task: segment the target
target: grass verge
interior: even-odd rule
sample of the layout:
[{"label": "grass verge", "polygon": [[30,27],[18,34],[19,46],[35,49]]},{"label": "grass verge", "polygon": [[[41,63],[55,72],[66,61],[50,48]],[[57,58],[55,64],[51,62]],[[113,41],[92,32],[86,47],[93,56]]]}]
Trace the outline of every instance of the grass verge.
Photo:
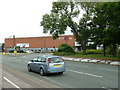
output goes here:
[{"label": "grass verge", "polygon": [[120,57],[117,56],[115,57],[111,55],[107,54],[105,55],[107,56],[103,56],[103,54],[90,54],[84,55],[76,53],[75,54],[71,54],[63,53],[64,52],[60,53],[61,52],[55,52],[54,55],[65,56],[73,57],[86,58],[95,59],[106,60],[119,61],[120,61]]}]

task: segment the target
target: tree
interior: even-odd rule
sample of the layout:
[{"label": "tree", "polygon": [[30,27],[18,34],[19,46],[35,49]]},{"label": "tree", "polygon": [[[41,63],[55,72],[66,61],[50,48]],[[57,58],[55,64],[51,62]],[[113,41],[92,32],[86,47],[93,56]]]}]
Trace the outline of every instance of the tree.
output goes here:
[{"label": "tree", "polygon": [[111,44],[113,48],[112,53],[113,51],[113,56],[116,56],[117,46],[117,44],[120,44],[120,39],[119,41],[120,35],[120,10],[119,12],[120,6],[120,2],[113,2],[111,3],[105,3],[106,7],[106,11],[105,9],[107,16],[108,14],[108,19],[107,17],[108,21],[108,27],[105,31],[106,35],[106,42],[110,43],[109,44],[110,46]]},{"label": "tree", "polygon": [[[89,38],[91,34],[90,32],[90,28],[89,28],[88,24],[91,18],[90,16],[92,15],[91,13],[91,9],[94,5],[94,3],[87,3],[73,2],[75,3],[71,2],[53,2],[53,4],[52,9],[50,14],[45,14],[43,17],[41,22],[40,23],[42,27],[43,25],[43,31],[44,33],[48,33],[52,34],[53,38],[55,39],[59,37],[59,35],[64,34],[68,27],[71,28],[71,31],[76,38],[77,42],[79,42],[82,46],[84,54],[88,54],[86,52],[86,46]],[[82,9],[85,11],[83,15],[83,17],[81,20],[80,13]]]},{"label": "tree", "polygon": [[116,56],[116,45],[119,44],[120,44],[120,39],[119,41],[120,35],[120,11],[119,12],[120,6],[120,2],[108,2],[110,3],[106,2],[108,3],[97,3],[96,7],[95,8],[95,15],[93,21],[96,26],[96,29],[94,30],[95,34],[94,32],[94,37],[98,39],[97,40],[101,43],[100,44],[102,43],[104,47],[104,57],[105,55],[105,47],[111,45],[111,43],[114,49],[113,50],[113,55]]},{"label": "tree", "polygon": [[3,42],[1,48],[2,46],[2,52],[4,52],[4,44]]}]

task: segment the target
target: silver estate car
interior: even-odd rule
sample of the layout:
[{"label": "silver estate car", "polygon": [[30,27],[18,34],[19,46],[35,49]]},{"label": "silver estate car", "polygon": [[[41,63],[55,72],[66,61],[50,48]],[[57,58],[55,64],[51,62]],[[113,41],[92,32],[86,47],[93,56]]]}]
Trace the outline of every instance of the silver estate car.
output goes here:
[{"label": "silver estate car", "polygon": [[63,73],[65,70],[65,63],[63,59],[59,56],[55,56],[51,55],[50,56],[46,55],[47,56],[43,56],[39,57],[41,56],[35,58],[29,62],[28,63],[27,65],[28,71],[32,71],[39,72],[41,76],[51,73],[56,73],[63,74]]}]

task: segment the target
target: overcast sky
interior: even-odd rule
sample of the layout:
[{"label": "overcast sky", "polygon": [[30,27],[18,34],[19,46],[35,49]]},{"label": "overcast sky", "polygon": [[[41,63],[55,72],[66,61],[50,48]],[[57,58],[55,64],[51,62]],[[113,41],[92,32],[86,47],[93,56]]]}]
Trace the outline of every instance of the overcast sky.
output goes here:
[{"label": "overcast sky", "polygon": [[31,37],[42,36],[46,35],[42,33],[43,31],[42,32],[43,28],[40,25],[40,21],[42,20],[42,16],[46,13],[50,13],[51,7],[52,9],[52,2],[57,0],[0,0],[0,43],[3,43],[5,38],[11,37],[11,36],[15,35],[17,37]]}]

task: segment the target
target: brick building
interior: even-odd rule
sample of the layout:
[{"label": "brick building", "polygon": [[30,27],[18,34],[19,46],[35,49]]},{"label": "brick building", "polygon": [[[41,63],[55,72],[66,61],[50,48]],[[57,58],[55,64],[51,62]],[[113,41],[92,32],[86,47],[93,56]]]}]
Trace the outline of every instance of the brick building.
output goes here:
[{"label": "brick building", "polygon": [[7,51],[14,48],[14,46],[20,46],[22,50],[23,49],[35,51],[41,51],[41,49],[46,49],[46,48],[53,51],[53,50],[58,48],[59,45],[60,47],[60,45],[65,43],[71,46],[74,46],[75,40],[73,35],[64,35],[66,36],[61,36],[57,39],[53,40],[52,36],[40,37],[27,37],[19,38],[15,38],[15,36],[12,37],[14,38],[6,38],[5,41],[5,50],[7,50]]}]

